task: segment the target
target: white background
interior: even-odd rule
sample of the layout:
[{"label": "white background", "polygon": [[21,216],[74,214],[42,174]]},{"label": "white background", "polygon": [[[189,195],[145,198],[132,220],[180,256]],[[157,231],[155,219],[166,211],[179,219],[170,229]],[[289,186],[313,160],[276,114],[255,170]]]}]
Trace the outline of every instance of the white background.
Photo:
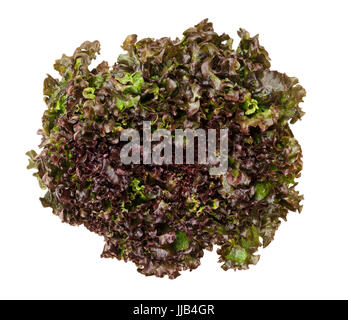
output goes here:
[{"label": "white background", "polygon": [[[348,113],[347,98],[348,78],[347,1],[189,1],[101,1],[61,1],[2,1],[0,7],[0,89],[1,170],[0,199],[0,298],[37,298],[156,299],[270,299],[348,298],[348,259],[347,254],[348,230],[347,127]],[[282,224],[272,244],[262,252],[260,262],[247,271],[223,271],[217,263],[216,252],[206,253],[199,268],[192,272],[185,272],[176,281],[140,275],[133,264],[98,258],[103,248],[103,239],[81,227],[72,227],[63,223],[47,209],[43,209],[38,199],[43,193],[29,171],[25,169],[28,161],[24,153],[38,145],[41,138],[36,135],[45,106],[42,99],[42,83],[46,73],[56,76],[52,63],[64,53],[70,54],[85,40],[100,40],[102,48],[100,61],[105,60],[113,63],[122,51],[120,46],[127,34],[138,33],[138,40],[144,37],[181,36],[183,31],[207,17],[212,21],[217,32],[230,34],[237,41],[236,31],[242,26],[253,35],[259,32],[261,44],[265,46],[272,59],[272,68],[299,78],[307,93],[303,107],[307,116],[294,126],[294,131],[303,148],[305,165],[299,188],[305,197],[303,214],[290,213],[288,221]]]}]

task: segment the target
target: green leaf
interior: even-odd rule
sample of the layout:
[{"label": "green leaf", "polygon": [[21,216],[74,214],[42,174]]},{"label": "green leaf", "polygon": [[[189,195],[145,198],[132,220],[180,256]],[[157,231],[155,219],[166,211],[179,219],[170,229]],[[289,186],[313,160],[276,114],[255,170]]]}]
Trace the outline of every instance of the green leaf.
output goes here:
[{"label": "green leaf", "polygon": [[260,201],[264,199],[269,193],[272,187],[272,183],[268,182],[264,182],[260,183],[257,183],[255,186],[255,200]]},{"label": "green leaf", "polygon": [[245,110],[245,115],[250,115],[254,113],[259,109],[257,100],[253,99],[251,99],[248,97],[245,101],[243,105],[243,109]]},{"label": "green leaf", "polygon": [[35,158],[37,155],[37,153],[33,150],[29,150],[31,151],[26,152],[26,154],[29,158],[29,163],[27,167],[27,169],[33,169],[33,168],[37,169],[37,165],[35,159]]},{"label": "green leaf", "polygon": [[92,100],[93,100],[97,97],[93,94],[95,93],[95,88],[90,87],[83,89],[83,94],[84,98]]},{"label": "green leaf", "polygon": [[140,73],[138,72],[136,72],[132,74],[128,73],[127,73],[122,77],[117,79],[121,82],[120,83],[127,85],[124,89],[124,93],[139,94],[141,93],[142,83],[143,85],[144,80]]},{"label": "green leaf", "polygon": [[230,252],[227,256],[226,258],[231,261],[235,262],[240,265],[244,264],[249,255],[245,249],[238,246],[234,246],[236,247],[232,247]]},{"label": "green leaf", "polygon": [[176,251],[185,250],[189,248],[189,241],[185,232],[184,232],[178,231],[180,232],[176,232],[176,238],[173,244]]}]

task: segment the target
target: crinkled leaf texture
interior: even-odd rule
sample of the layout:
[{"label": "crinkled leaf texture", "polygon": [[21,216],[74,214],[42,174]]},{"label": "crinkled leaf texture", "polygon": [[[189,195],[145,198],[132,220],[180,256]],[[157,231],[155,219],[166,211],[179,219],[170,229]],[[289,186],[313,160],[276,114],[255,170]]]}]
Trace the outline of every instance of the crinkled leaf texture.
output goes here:
[{"label": "crinkled leaf texture", "polygon": [[[242,28],[238,33],[242,40],[236,50],[232,48],[232,39],[226,34],[218,35],[206,19],[185,31],[182,39],[163,38],[156,40],[148,38],[137,41],[137,35],[128,36],[121,47],[126,50],[111,68],[105,60],[92,70],[88,67],[100,50],[99,41],[85,42],[70,56],[63,55],[53,66],[60,74],[59,80],[49,76],[44,80],[44,98],[47,108],[42,119],[40,153],[29,151],[30,167],[37,170],[35,175],[47,192],[41,200],[44,207],[50,207],[63,221],[72,225],[82,225],[105,238],[105,248],[101,256],[133,261],[142,274],[176,278],[182,270],[198,268],[205,249],[210,250],[216,245],[223,269],[244,269],[258,261],[257,249],[261,246],[266,247],[271,242],[278,227],[289,211],[300,211],[302,197],[295,189],[295,179],[299,177],[302,168],[301,149],[289,126],[302,117],[303,113],[299,105],[306,93],[296,79],[270,69],[270,60],[267,52],[259,43],[258,36],[252,37]],[[120,133],[127,128],[134,128],[142,132],[142,121],[151,121],[153,130],[163,128],[170,130],[192,128],[215,129],[229,128],[229,170],[224,176],[209,176],[209,165],[190,164],[157,166],[140,164],[123,165],[120,160],[120,151],[125,142],[120,142]]]}]

